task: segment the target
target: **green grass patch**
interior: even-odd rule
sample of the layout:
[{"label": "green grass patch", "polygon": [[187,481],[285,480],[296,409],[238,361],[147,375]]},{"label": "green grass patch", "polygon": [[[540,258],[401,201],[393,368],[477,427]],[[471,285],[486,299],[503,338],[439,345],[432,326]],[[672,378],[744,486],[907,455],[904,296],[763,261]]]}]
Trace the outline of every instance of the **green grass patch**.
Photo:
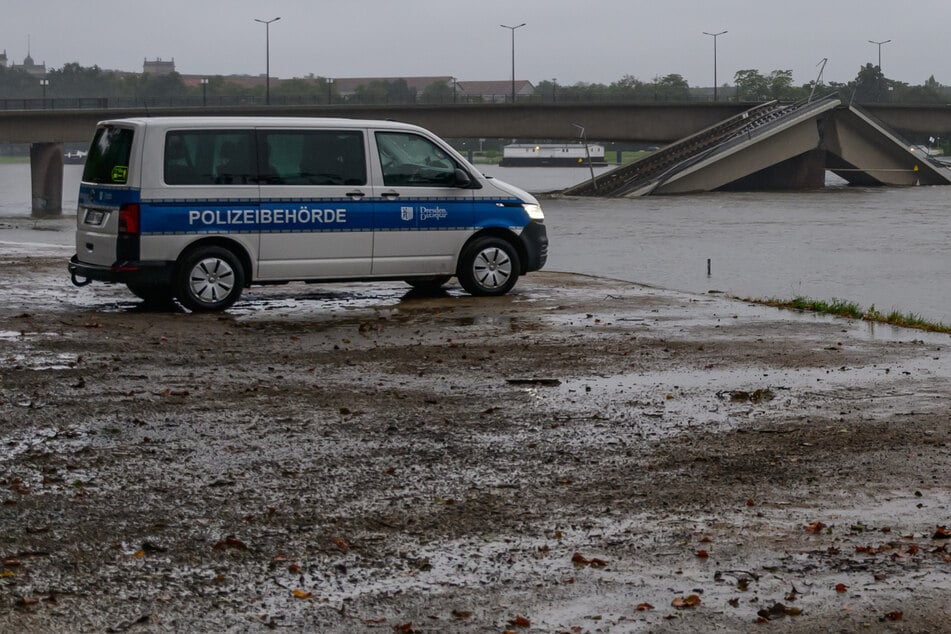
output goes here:
[{"label": "green grass patch", "polygon": [[943,323],[923,319],[920,315],[913,313],[904,313],[894,310],[884,314],[873,305],[866,309],[854,302],[834,298],[830,301],[819,300],[802,296],[798,296],[791,299],[771,298],[742,298],[745,301],[779,308],[827,314],[915,329],[927,331],[951,334],[951,326]]},{"label": "green grass patch", "polygon": [[30,156],[0,156],[0,164],[21,164],[30,162]]}]

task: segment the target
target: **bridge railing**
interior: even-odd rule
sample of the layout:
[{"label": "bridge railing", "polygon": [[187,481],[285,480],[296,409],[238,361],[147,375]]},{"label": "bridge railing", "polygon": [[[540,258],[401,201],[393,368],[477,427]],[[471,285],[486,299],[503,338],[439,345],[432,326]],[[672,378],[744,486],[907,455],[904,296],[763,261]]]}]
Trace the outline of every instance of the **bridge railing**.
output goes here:
[{"label": "bridge railing", "polygon": [[[0,98],[0,110],[81,109],[124,109],[140,107],[162,108],[167,107],[211,107],[261,105],[287,106],[295,105],[422,105],[479,104],[512,104],[511,95],[449,96],[441,98],[425,98],[421,96],[403,98],[375,99],[362,99],[356,95],[346,95],[309,93],[297,95],[271,95],[269,103],[264,96],[250,95],[182,95],[162,97],[137,97],[115,96],[89,97]],[[541,95],[516,96],[515,104],[535,105],[547,103],[613,103],[662,104],[667,102],[649,99],[633,99],[629,96],[597,93],[553,98]],[[710,102],[710,98],[698,98],[687,101],[691,103]]]}]

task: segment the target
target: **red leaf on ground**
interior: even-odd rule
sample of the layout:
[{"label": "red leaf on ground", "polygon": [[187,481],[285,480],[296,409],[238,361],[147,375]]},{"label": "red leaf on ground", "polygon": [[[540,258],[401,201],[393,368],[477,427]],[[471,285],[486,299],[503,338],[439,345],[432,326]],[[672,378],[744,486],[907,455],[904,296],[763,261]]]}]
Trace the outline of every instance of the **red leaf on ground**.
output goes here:
[{"label": "red leaf on ground", "polygon": [[708,558],[709,554],[707,550],[697,550],[695,554],[699,558]]},{"label": "red leaf on ground", "polygon": [[951,532],[944,526],[937,526],[935,532],[932,537],[932,539],[951,539]]},{"label": "red leaf on ground", "polygon": [[228,548],[232,548],[240,550],[247,550],[246,544],[232,535],[228,535],[225,539],[221,540],[214,545],[214,549],[221,550]]},{"label": "red leaf on ground", "polygon": [[886,614],[884,618],[889,621],[898,621],[902,620],[903,616],[903,611],[893,611]]},{"label": "red leaf on ground", "polygon": [[838,583],[835,587],[835,591],[838,593],[843,593],[847,592],[848,588],[849,587],[842,583]]},{"label": "red leaf on ground", "polygon": [[804,527],[807,532],[814,533],[818,533],[822,531],[822,529],[826,528],[825,524],[819,521],[810,524]]},{"label": "red leaf on ground", "polygon": [[636,608],[637,611],[646,611],[655,610],[654,606],[649,603],[645,602],[644,602],[637,605]]}]

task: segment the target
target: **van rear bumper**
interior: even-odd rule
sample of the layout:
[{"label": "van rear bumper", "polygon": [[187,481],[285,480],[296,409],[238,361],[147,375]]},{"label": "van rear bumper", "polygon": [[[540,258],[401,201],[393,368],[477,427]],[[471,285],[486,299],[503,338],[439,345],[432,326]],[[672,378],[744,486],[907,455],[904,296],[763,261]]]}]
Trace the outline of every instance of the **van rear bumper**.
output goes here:
[{"label": "van rear bumper", "polygon": [[154,286],[171,285],[173,280],[175,262],[151,261],[147,262],[135,261],[128,261],[118,262],[110,266],[96,265],[80,262],[77,255],[73,255],[68,265],[68,270],[75,285],[80,286],[86,285],[91,281],[99,281],[111,283],[134,284]]}]

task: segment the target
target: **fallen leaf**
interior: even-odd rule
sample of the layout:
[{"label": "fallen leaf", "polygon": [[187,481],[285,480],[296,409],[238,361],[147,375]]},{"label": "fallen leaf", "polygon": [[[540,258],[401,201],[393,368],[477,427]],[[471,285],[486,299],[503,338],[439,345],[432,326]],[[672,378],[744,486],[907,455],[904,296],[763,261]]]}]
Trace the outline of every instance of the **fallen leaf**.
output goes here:
[{"label": "fallen leaf", "polygon": [[508,625],[513,627],[526,628],[531,626],[531,622],[528,618],[521,616],[516,616],[516,618],[512,620],[508,621]]},{"label": "fallen leaf", "polygon": [[342,538],[338,538],[334,540],[334,544],[343,552],[347,552],[350,547],[346,540]]},{"label": "fallen leaf", "polygon": [[676,597],[673,599],[671,605],[675,608],[682,609],[692,608],[701,605],[701,600],[699,596],[695,594],[692,594],[686,597]]},{"label": "fallen leaf", "polygon": [[849,587],[842,583],[838,583],[835,587],[835,591],[838,593],[843,593],[847,592],[848,588]]},{"label": "fallen leaf", "polygon": [[933,533],[932,539],[951,539],[951,532],[944,526],[937,526],[934,535]]},{"label": "fallen leaf", "polygon": [[302,599],[310,599],[313,593],[305,591],[301,589],[295,589],[292,593],[295,598]]},{"label": "fallen leaf", "polygon": [[232,535],[228,535],[225,539],[221,540],[214,545],[214,549],[221,550],[228,548],[232,548],[240,550],[246,550],[247,548],[246,544]]},{"label": "fallen leaf", "polygon": [[889,621],[898,621],[902,620],[903,616],[903,611],[893,611],[886,614],[884,618]]},{"label": "fallen leaf", "polygon": [[820,521],[816,521],[804,527],[806,531],[814,534],[818,533],[822,531],[822,529],[826,528],[826,525]]},{"label": "fallen leaf", "polygon": [[636,608],[637,611],[646,611],[655,610],[654,606],[649,603],[645,602],[644,602],[637,605]]},{"label": "fallen leaf", "polygon": [[697,550],[695,554],[699,558],[708,558],[709,554],[707,550]]}]

